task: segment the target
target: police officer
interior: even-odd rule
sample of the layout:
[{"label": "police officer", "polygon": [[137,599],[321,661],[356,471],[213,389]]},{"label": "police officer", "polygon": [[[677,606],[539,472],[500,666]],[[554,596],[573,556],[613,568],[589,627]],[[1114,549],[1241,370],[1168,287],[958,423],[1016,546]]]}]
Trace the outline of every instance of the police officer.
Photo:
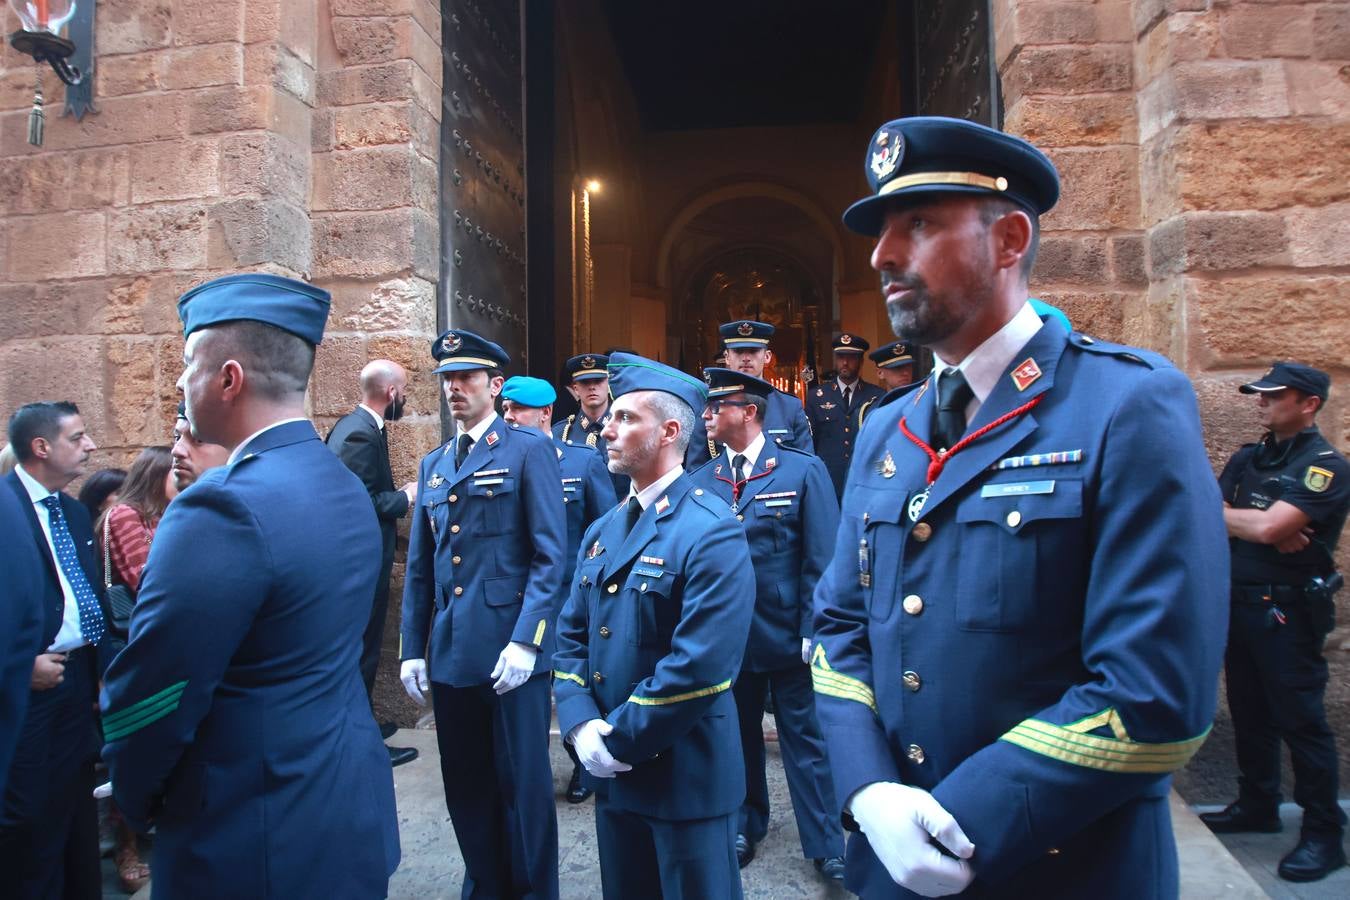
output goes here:
[{"label": "police officer", "polygon": [[805,410],[812,432],[815,452],[824,462],[837,492],[841,496],[852,456],[857,430],[856,415],[860,408],[870,400],[877,400],[885,393],[882,389],[861,379],[860,374],[862,357],[871,345],[859,335],[842,332],[833,341],[834,376],[807,393]]},{"label": "police officer", "polygon": [[[566,387],[580,406],[580,411],[554,424],[552,430],[553,437],[569,445],[585,445],[597,451],[604,460],[606,456],[603,430],[609,416],[610,396],[607,368],[609,356],[600,352],[571,357],[564,363],[564,370],[569,381]],[[628,477],[618,474],[610,474],[616,496],[626,496],[629,489]]]},{"label": "police officer", "polygon": [[[776,329],[771,324],[748,320],[737,320],[719,326],[724,361],[715,363],[715,367],[732,369],[762,380],[765,366],[772,362],[774,356],[768,345]],[[802,404],[796,397],[775,388],[769,396],[764,414],[763,432],[771,443],[813,452],[811,432]],[[691,472],[720,453],[716,441],[709,439],[703,419],[698,418],[685,460],[685,468]]]},{"label": "police officer", "polygon": [[843,835],[835,814],[833,787],[816,717],[808,663],[812,626],[812,594],[830,557],[838,522],[838,503],[822,461],[806,451],[768,442],[764,426],[774,389],[769,383],[739,371],[711,367],[703,370],[710,400],[702,416],[708,434],[718,443],[719,455],[691,474],[693,482],[726,502],[744,526],[757,581],[753,617],[742,666],[733,688],[738,713],[748,792],[739,812],[736,855],[742,868],[754,858],[756,844],[767,836],[770,810],[762,723],[766,693],[772,689],[779,742],[803,852],[827,878],[843,880]]},{"label": "police officer", "polygon": [[1178,871],[1168,809],[1169,776],[1201,746],[1212,720],[1226,613],[1222,600],[1227,559],[1218,494],[1204,451],[1195,399],[1187,378],[1157,354],[1092,340],[1040,319],[1026,298],[1039,216],[1055,205],[1060,182],[1048,157],[1018,138],[963,120],[916,116],[886,123],[873,136],[865,158],[872,194],[849,208],[844,224],[877,240],[873,255],[896,336],[934,351],[935,376],[890,394],[870,413],[849,472],[836,551],[816,593],[816,642],[811,659],[817,709],[847,826],[862,830],[848,841],[846,887],[869,898],[978,892],[980,896],[1177,896]]},{"label": "police officer", "polygon": [[633,494],[587,530],[568,600],[561,615],[554,676],[560,730],[574,745],[595,786],[597,836],[604,898],[668,897],[739,898],[741,889],[735,853],[736,813],[746,794],[731,685],[739,670],[748,632],[755,581],[743,530],[722,501],[692,482],[681,465],[696,412],[703,409],[707,395],[702,381],[660,363],[617,351],[609,362],[610,386],[615,398],[605,433],[610,469],[631,476]]},{"label": "police officer", "polygon": [[374,567],[351,562],[378,558],[382,542],[374,510],[363,484],[327,449],[304,414],[305,389],[331,304],[327,292],[294,280],[258,272],[217,278],[188,292],[178,302],[186,339],[180,382],[194,436],[232,449],[226,465],[207,470],[168,507],[154,537],[131,619],[130,640],[106,672],[102,723],[115,801],[124,817],[139,830],[155,825],[154,891],[168,897],[383,897],[400,856],[392,773],[361,679],[358,662],[377,575]]},{"label": "police officer", "polygon": [[[558,605],[560,609],[575,570],[577,555],[583,533],[590,524],[615,506],[617,502],[604,458],[594,450],[582,445],[569,445],[553,438],[560,468],[567,525],[567,540],[564,559],[564,576]],[[510,424],[523,428],[533,428],[547,435],[557,392],[546,380],[525,376],[514,376],[507,379],[502,388],[503,418]],[[570,803],[584,802],[593,793],[582,781],[582,769],[572,744],[564,742],[564,747],[573,761],[573,769],[566,795]]]},{"label": "police officer", "polygon": [[1232,603],[1225,672],[1240,772],[1238,799],[1223,810],[1200,817],[1214,832],[1280,831],[1280,739],[1289,747],[1295,780],[1294,797],[1304,812],[1300,841],[1277,867],[1281,878],[1298,882],[1319,880],[1346,863],[1342,842],[1346,818],[1338,804],[1338,756],[1322,703],[1329,672],[1321,649],[1334,620],[1334,594],[1340,582],[1332,558],[1350,507],[1350,466],[1318,430],[1314,419],[1328,398],[1329,376],[1314,367],[1279,361],[1260,379],[1238,389],[1255,396],[1261,422],[1268,430],[1259,442],[1242,447],[1228,462],[1219,478],[1232,558]]},{"label": "police officer", "polygon": [[471,332],[451,329],[431,343],[443,392],[457,426],[454,438],[422,459],[409,542],[402,612],[401,677],[408,694],[419,704],[430,686],[447,807],[466,865],[463,897],[558,897],[557,830],[548,747],[550,708],[548,669],[564,568],[566,525],[557,457],[552,441],[535,429],[507,425],[493,409],[510,358],[500,346]]},{"label": "police officer", "polygon": [[[868,356],[876,366],[880,385],[883,391],[887,392],[909,384],[913,381],[915,362],[912,349],[903,341],[896,341],[884,345],[870,352]],[[863,403],[857,414],[857,426],[860,430],[868,412],[875,404],[878,398],[871,398]]]}]

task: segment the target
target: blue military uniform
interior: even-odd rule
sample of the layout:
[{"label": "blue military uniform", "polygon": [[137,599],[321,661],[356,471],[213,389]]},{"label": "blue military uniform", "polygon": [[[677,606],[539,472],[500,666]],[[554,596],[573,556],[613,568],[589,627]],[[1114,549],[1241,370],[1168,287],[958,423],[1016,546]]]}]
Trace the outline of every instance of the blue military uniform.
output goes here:
[{"label": "blue military uniform", "polygon": [[[886,393],[877,385],[869,383],[860,377],[850,388],[850,396],[846,399],[835,378],[818,384],[807,392],[805,410],[812,434],[814,451],[825,464],[838,495],[842,495],[845,480],[853,454],[858,432],[856,417],[859,410],[870,401],[878,399]],[[834,353],[865,352],[870,346],[866,340],[856,335],[845,332],[834,337],[833,348]]]},{"label": "blue military uniform", "polygon": [[[803,854],[817,861],[842,857],[844,847],[824,744],[816,719],[810,673],[802,658],[802,640],[812,638],[812,594],[831,556],[838,523],[838,504],[823,463],[810,453],[764,441],[759,444],[757,457],[738,483],[732,470],[736,454],[730,449],[691,474],[691,481],[728,504],[744,527],[755,574],[754,610],[742,666],[734,687],[747,780],[747,794],[738,815],[738,831],[753,845],[767,836],[770,812],[762,722],[766,692],[772,689],[779,741]],[[745,400],[764,399],[774,389],[768,383],[729,369],[705,369],[710,399],[746,394]]]},{"label": "blue military uniform", "polygon": [[[928,790],[974,843],[972,895],[1008,897],[1176,897],[1177,865],[1167,801],[1171,776],[1202,744],[1212,720],[1224,630],[1227,555],[1219,499],[1204,450],[1194,395],[1186,378],[1159,355],[1071,335],[1053,320],[1043,324],[1013,357],[967,426],[963,447],[936,465],[918,444],[933,445],[936,411],[933,378],[892,394],[870,414],[845,491],[836,553],[816,595],[817,644],[811,661],[818,707],[841,803],[871,782],[892,781]],[[930,168],[951,182],[991,191],[1002,187],[1035,213],[1052,206],[1058,182],[1050,162],[1024,142],[970,123],[926,118],[888,123],[873,141],[878,199],[920,189]],[[847,887],[868,897],[913,896],[893,883],[861,834],[849,839]],[[876,234],[881,207],[864,205],[845,217],[849,226]],[[973,172],[951,172],[939,157],[956,145]],[[883,132],[914,165],[888,165]],[[890,193],[885,181],[913,174]]]},{"label": "blue military uniform", "polygon": [[[801,402],[794,396],[774,388],[769,396],[764,419],[764,430],[767,440],[776,445],[793,447],[811,453],[813,449],[811,430]],[[738,320],[719,325],[719,336],[725,349],[766,349],[776,329],[771,324],[749,320]],[[696,418],[693,434],[686,453],[685,467],[690,473],[721,452],[709,439],[702,418]]]},{"label": "blue military uniform", "polygon": [[[427,659],[447,805],[466,864],[463,897],[557,897],[557,836],[547,739],[550,713],[548,673],[562,576],[566,526],[557,455],[551,440],[538,431],[509,426],[492,412],[491,422],[457,468],[454,440],[425,456],[419,465],[419,489],[411,527],[402,611],[401,658]],[[438,373],[504,367],[510,359],[500,347],[469,332],[451,330],[432,343]],[[514,690],[496,696],[491,675],[500,653],[510,641],[538,648],[534,676]]]},{"label": "blue military uniform", "polygon": [[[378,525],[365,487],[324,445],[308,420],[275,423],[237,449],[230,464],[209,471],[171,503],[156,532],[131,621],[129,642],[106,673],[103,725],[114,796],[123,815],[136,827],[156,826],[154,874],[156,895],[276,897],[319,896],[383,897],[400,856],[391,769],[360,678],[358,659],[377,572],[352,560],[378,560],[381,545]],[[179,303],[186,333],[236,319],[259,320],[318,343],[329,306],[327,293],[288,279],[254,274],[217,279],[186,294]]]},{"label": "blue military uniform", "polygon": [[[604,414],[593,420],[580,411],[552,425],[552,436],[568,446],[586,446],[595,450],[603,461],[607,461],[606,442],[602,432],[609,418],[608,408]],[[607,368],[609,356],[602,354],[585,354],[568,358],[563,369],[571,381],[587,381],[608,377]],[[615,496],[627,496],[631,482],[627,476],[611,472],[610,476]]]},{"label": "blue military uniform", "polygon": [[[614,757],[633,766],[613,779],[593,779],[597,792],[597,830],[605,897],[740,897],[740,882],[734,854],[735,815],[745,790],[731,685],[740,667],[750,620],[754,581],[744,533],[724,503],[680,473],[627,531],[625,503],[588,528],[561,621],[554,671],[560,732],[567,734],[590,719],[603,718],[615,729],[605,740]],[[702,410],[703,384],[687,375],[641,357],[615,353],[609,367],[615,397],[633,390],[665,390]]]},{"label": "blue military uniform", "polygon": [[[912,350],[908,344],[902,341],[896,341],[883,345],[868,353],[868,358],[880,369],[895,369],[910,367],[911,381],[915,362]],[[860,431],[870,410],[880,401],[881,397],[875,396],[864,401],[862,405],[857,407],[855,418],[855,427]]]},{"label": "blue military uniform", "polygon": [[564,504],[566,505],[567,539],[563,585],[564,598],[576,567],[576,559],[583,535],[590,524],[612,509],[617,502],[609,472],[600,454],[588,448],[555,441],[562,482]]}]

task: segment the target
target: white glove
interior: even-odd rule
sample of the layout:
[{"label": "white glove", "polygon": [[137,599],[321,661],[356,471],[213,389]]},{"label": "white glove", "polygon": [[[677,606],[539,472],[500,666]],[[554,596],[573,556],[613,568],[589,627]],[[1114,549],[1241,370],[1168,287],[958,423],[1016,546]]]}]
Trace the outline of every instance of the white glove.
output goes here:
[{"label": "white glove", "polygon": [[810,665],[811,638],[802,638],[801,653],[802,663]]},{"label": "white glove", "polygon": [[[975,873],[967,861],[973,856],[975,848],[952,815],[928,792],[893,782],[873,782],[854,793],[849,805],[852,814],[876,855],[896,883],[923,896],[934,897],[960,893],[972,882]],[[930,836],[959,858],[953,859],[942,854],[930,840]]]},{"label": "white glove", "polygon": [[533,646],[513,641],[507,644],[501,652],[494,668],[489,677],[496,679],[493,687],[498,695],[502,695],[524,684],[532,674],[539,650]]},{"label": "white glove", "polygon": [[104,799],[112,796],[112,783],[109,781],[96,786],[93,790],[92,794],[95,799]]},{"label": "white glove", "polygon": [[429,681],[425,659],[408,659],[401,664],[400,678],[409,697],[422,707],[427,703],[423,693],[429,690]]},{"label": "white glove", "polygon": [[582,723],[574,728],[570,735],[570,739],[574,746],[581,763],[592,776],[600,778],[613,778],[617,773],[630,771],[633,766],[617,760],[610,754],[603,738],[612,733],[614,727],[603,719],[595,718]]}]

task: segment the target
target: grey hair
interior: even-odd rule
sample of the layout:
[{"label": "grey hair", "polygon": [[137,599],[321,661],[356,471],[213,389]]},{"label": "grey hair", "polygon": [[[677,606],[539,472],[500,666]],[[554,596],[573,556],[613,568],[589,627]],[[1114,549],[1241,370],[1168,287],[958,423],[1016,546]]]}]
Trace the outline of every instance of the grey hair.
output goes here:
[{"label": "grey hair", "polygon": [[679,434],[674,444],[682,457],[687,449],[695,423],[695,413],[688,404],[676,396],[666,391],[647,391],[644,399],[648,407],[660,421],[675,420],[679,425]]}]

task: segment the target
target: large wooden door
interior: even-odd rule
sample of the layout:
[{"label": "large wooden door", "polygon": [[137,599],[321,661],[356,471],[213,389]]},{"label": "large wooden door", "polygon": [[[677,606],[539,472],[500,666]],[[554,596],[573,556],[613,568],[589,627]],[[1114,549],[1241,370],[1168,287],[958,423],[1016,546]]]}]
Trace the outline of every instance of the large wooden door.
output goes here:
[{"label": "large wooden door", "polygon": [[992,13],[990,0],[912,0],[903,4],[900,22],[902,59],[906,60],[902,81],[903,115],[940,115],[965,119],[996,127],[1002,125],[1002,106],[993,54]]}]

